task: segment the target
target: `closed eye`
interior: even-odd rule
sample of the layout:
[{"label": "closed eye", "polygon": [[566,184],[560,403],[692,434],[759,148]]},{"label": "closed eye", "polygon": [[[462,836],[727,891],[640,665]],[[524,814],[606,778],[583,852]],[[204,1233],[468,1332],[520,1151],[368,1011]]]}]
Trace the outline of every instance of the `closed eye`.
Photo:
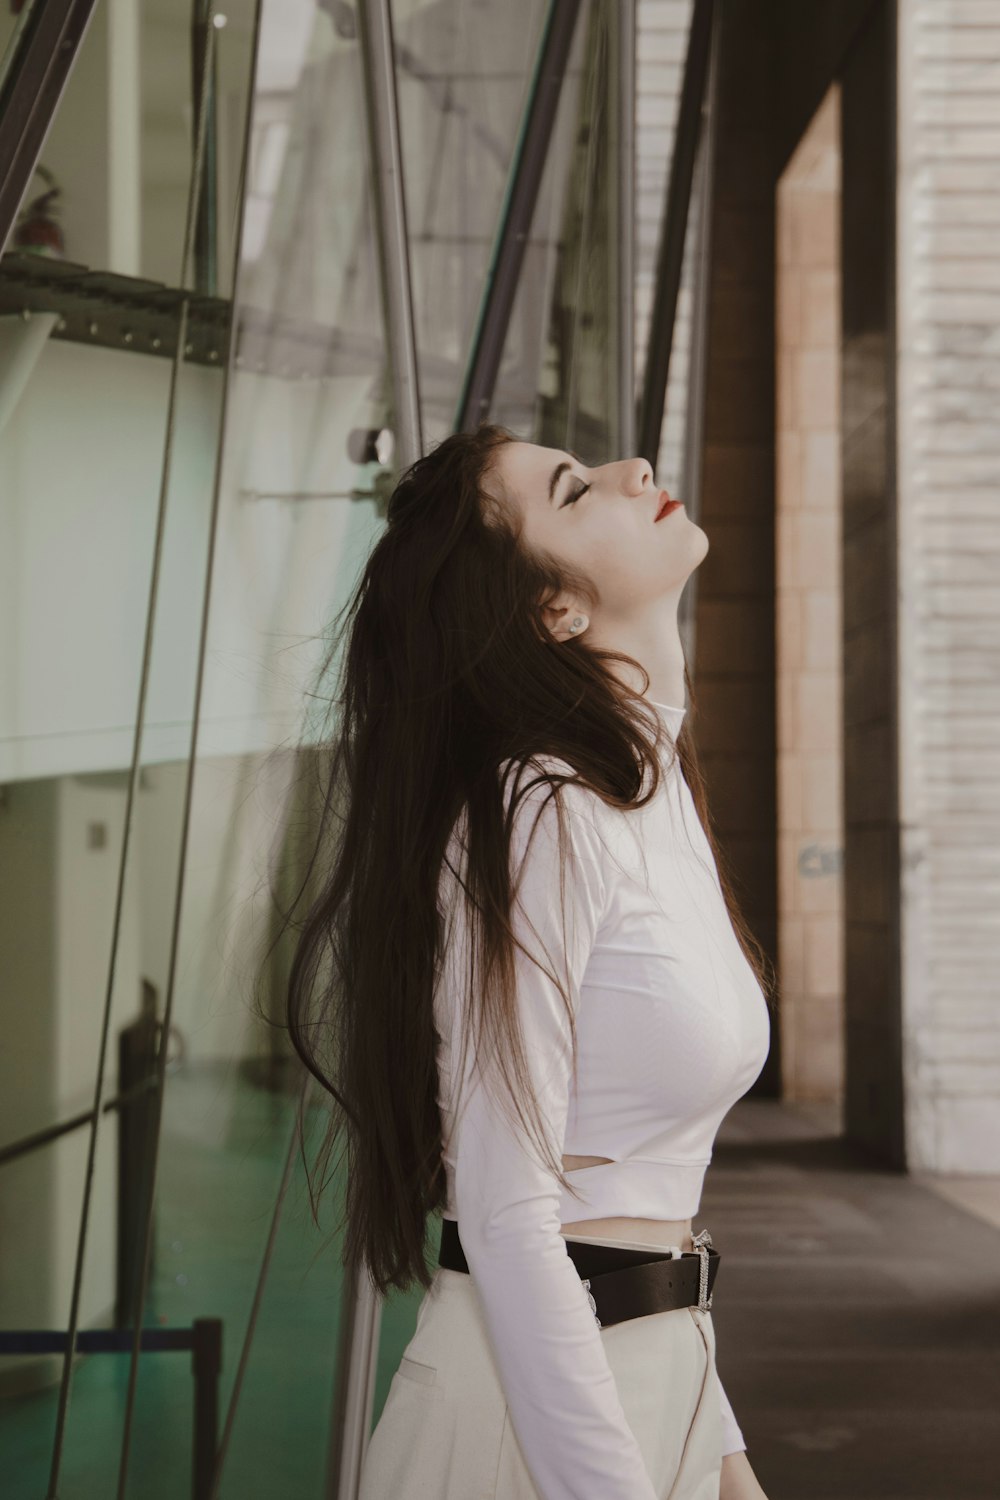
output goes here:
[{"label": "closed eye", "polygon": [[564,508],[569,505],[574,503],[592,487],[589,483],[580,488],[576,493],[566,499],[560,508]]}]

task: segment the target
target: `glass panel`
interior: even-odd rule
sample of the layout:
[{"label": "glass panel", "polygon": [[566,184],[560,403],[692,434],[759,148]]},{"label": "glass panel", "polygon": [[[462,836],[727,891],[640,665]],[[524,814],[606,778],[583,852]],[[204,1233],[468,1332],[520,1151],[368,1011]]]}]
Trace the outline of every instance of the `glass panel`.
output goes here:
[{"label": "glass panel", "polygon": [[[308,823],[299,743],[309,744],[308,697],[328,625],[379,527],[375,466],[350,460],[349,435],[386,423],[386,370],[364,135],[363,91],[353,12],[285,1],[265,5],[243,217],[240,289],[217,518],[211,509],[223,398],[224,304],[192,302],[187,361],[167,428],[173,445],[139,779],[122,900],[104,1099],[118,1093],[118,1042],[140,1058],[169,1002],[168,1067],[156,1176],[150,1281],[140,1314],[146,1331],[190,1330],[196,1318],[222,1321],[221,1411],[230,1400],[291,1131],[299,1069],[283,1034],[253,1012],[259,998],[280,1017],[282,957],[255,990],[269,885],[294,887],[297,837]],[[0,443],[5,486],[5,640],[20,646],[3,657],[0,757],[10,813],[4,827],[3,991],[32,1012],[19,1074],[2,1093],[0,1142],[85,1110],[91,1097],[118,882],[171,366],[158,354],[177,328],[177,299],[138,337],[128,283],[74,271],[70,280],[105,348],[81,347],[74,303],[6,328],[25,376],[17,423]],[[262,1472],[294,1492],[318,1492],[326,1463],[340,1294],[336,1244],[318,1245],[294,1176],[259,1314],[221,1493],[252,1493]],[[4,1267],[5,1326],[66,1326],[87,1136],[78,1130],[29,1160],[6,1166],[0,1194],[26,1230]],[[102,1119],[84,1273],[81,1328],[126,1323],[135,1300],[151,1160],[148,1109],[124,1115],[119,1159],[112,1115]],[[186,119],[189,56],[177,10],[148,14],[144,98],[169,115],[171,135],[141,196],[143,269],[176,285],[186,204],[178,185],[190,171],[177,121]],[[139,1362],[127,1492],[175,1496],[190,1488],[192,1356],[147,1351]],[[126,1406],[128,1355],[91,1354],[76,1365],[60,1482],[67,1491],[114,1493]],[[62,1362],[12,1359],[1,1421],[26,1491],[43,1492]],[[102,238],[125,246],[137,222],[110,196],[65,250],[100,264]],[[248,87],[219,60],[220,91],[232,157]],[[204,680],[196,696],[205,581],[215,534]],[[189,751],[198,701],[197,756],[189,786]],[[218,288],[228,286],[221,221]],[[175,950],[174,916],[182,867],[183,895]],[[240,36],[234,12],[219,47]]]},{"label": "glass panel", "polygon": [[[23,265],[10,279],[34,287],[34,313],[1,321],[0,492],[0,780],[4,785],[0,838],[0,993],[17,1046],[0,1059],[0,1143],[7,1146],[64,1124],[65,1133],[0,1167],[0,1218],[19,1229],[0,1241],[0,1325],[5,1329],[65,1329],[69,1326],[82,1200],[90,1194],[77,1324],[84,1335],[127,1325],[135,1250],[137,1125],[148,1124],[148,1093],[124,1107],[120,1045],[154,1026],[178,860],[178,808],[152,801],[155,766],[184,755],[198,661],[198,626],[222,396],[216,329],[202,308],[186,328],[190,355],[171,406],[171,353],[181,329],[175,293],[151,305],[150,289],[127,279],[65,267],[35,282]],[[114,1493],[126,1369],[121,1354],[80,1349],[74,1370],[59,1481],[64,1493]],[[10,1354],[1,1364],[0,1451],[18,1493],[45,1494],[64,1358]],[[97,69],[110,33],[90,27],[77,63],[93,85],[89,111],[100,116],[113,86]],[[129,799],[151,586],[151,561],[159,564],[138,779]],[[112,994],[92,1180],[87,1174],[90,1125],[107,993]],[[114,198],[104,198],[87,233],[121,229]],[[158,1355],[160,1375],[172,1361],[190,1410],[189,1357]],[[73,130],[59,109],[48,137],[58,142]],[[86,304],[95,339],[87,343],[78,310]],[[162,480],[167,440],[173,462]]]},{"label": "glass panel", "polygon": [[[193,0],[144,0],[137,12],[138,39],[137,60],[139,122],[137,275],[173,285],[181,259],[193,142],[194,99],[193,60],[202,58],[204,31],[192,28]],[[208,185],[214,182],[215,225],[213,294],[230,298],[235,240],[239,211],[239,176],[243,147],[247,88],[255,19],[255,0],[217,0],[215,51],[204,174]],[[205,285],[193,275],[192,285]]]},{"label": "glass panel", "polygon": [[20,41],[34,6],[40,0],[11,0],[8,6],[0,12],[0,86],[4,83],[13,64]]},{"label": "glass panel", "polygon": [[[192,0],[104,0],[94,8],[8,245],[8,251],[28,251],[83,266],[176,285],[179,272],[193,149],[193,63],[203,55],[205,29],[192,27]],[[216,19],[215,51],[206,161],[206,191],[213,206],[212,245],[219,272],[208,291],[231,296],[230,276],[236,227],[246,87],[254,22],[254,0],[224,0]],[[11,5],[0,17],[0,79],[14,61],[31,6],[26,0],[18,13]]]},{"label": "glass panel", "polygon": [[617,373],[612,325],[615,303],[612,240],[617,233],[611,150],[614,133],[608,107],[613,95],[608,71],[611,53],[610,29],[617,24],[612,5],[603,2],[590,4],[586,12],[581,74],[575,100],[576,123],[571,150],[563,162],[566,185],[561,217],[559,273],[549,308],[548,385],[541,388],[538,441],[579,451],[585,462],[604,462],[620,456],[613,451]]},{"label": "glass panel", "polygon": [[425,434],[434,442],[452,429],[468,354],[546,12],[548,0],[518,0],[517,5],[470,5],[467,0],[447,0],[430,6],[423,0],[392,0],[398,92],[419,373]]},{"label": "glass panel", "polygon": [[[613,54],[610,27],[617,23],[611,0],[593,0],[582,5],[505,347],[491,415],[529,440],[578,451],[585,462],[598,463],[626,456],[618,451],[612,393],[618,378],[613,324],[616,212],[614,139],[609,68]],[[639,6],[636,117],[636,396],[641,389],[657,245],[673,142],[672,130],[664,152],[663,125],[676,116],[692,11],[688,0],[673,0],[669,8],[652,15]],[[657,480],[676,491],[683,473],[689,351],[698,212],[696,196],[689,217]],[[656,41],[649,49],[656,62],[644,64],[644,40]]]},{"label": "glass panel", "polygon": [[585,462],[598,463],[620,456],[611,451],[615,403],[608,398],[616,379],[611,324],[614,221],[608,107],[609,28],[614,19],[610,6],[602,0],[581,7],[505,347],[491,415],[530,441],[577,450]]},{"label": "glass panel", "polygon": [[[171,1047],[156,1191],[156,1265],[144,1312],[148,1326],[183,1326],[202,1316],[223,1320],[222,1416],[231,1398],[292,1130],[302,1071],[282,1026],[287,945],[259,974],[277,899],[292,895],[310,849],[309,754],[322,708],[308,696],[327,643],[325,634],[382,526],[375,490],[377,466],[351,461],[351,432],[385,426],[388,380],[367,161],[363,80],[353,13],[346,7],[318,8],[308,0],[265,0],[262,15],[235,313],[235,350],[222,443],[217,523],[173,1001]],[[257,1494],[263,1474],[275,1493],[320,1494],[327,1461],[340,1311],[341,1270],[332,1209],[341,1185],[329,1184],[317,1234],[297,1153],[250,1346],[219,1495]],[[174,1495],[189,1481],[191,1378],[189,1361],[142,1355],[129,1493],[145,1496],[154,1470]],[[183,810],[187,765],[177,749],[148,766],[142,899],[150,911],[169,912],[173,897],[158,874]],[[166,920],[158,921],[150,971],[165,995],[169,976]],[[313,1098],[306,1115],[319,1132],[326,1105]]]}]

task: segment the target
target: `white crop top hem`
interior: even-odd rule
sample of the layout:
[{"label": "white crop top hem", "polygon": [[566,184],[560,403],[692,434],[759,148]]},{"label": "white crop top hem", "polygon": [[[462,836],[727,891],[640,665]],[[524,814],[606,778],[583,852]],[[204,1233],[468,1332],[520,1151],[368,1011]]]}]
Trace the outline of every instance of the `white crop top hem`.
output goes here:
[{"label": "white crop top hem", "polygon": [[[649,1161],[633,1158],[569,1170],[564,1174],[580,1195],[579,1201],[562,1189],[560,1195],[560,1216],[563,1223],[599,1218],[627,1217],[670,1221],[691,1218],[697,1212],[708,1162],[678,1162],[663,1158]],[[603,1153],[575,1151],[570,1155],[597,1155]],[[664,1176],[664,1166],[670,1166],[670,1178]]]},{"label": "white crop top hem", "polygon": [[[531,1088],[555,1154],[611,1157],[611,1161],[565,1173],[581,1198],[568,1194],[510,1115],[506,1094],[476,1068],[471,1041],[458,1079],[465,1037],[468,944],[464,894],[451,885],[449,938],[435,1002],[447,1217],[457,1221],[519,1444],[541,1500],[657,1500],[620,1401],[598,1327],[561,1233],[561,1224],[610,1217],[686,1220],[696,1215],[718,1125],[760,1072],[769,1048],[769,1017],[765,998],[732,928],[711,851],[685,779],[668,743],[659,793],[644,807],[623,812],[580,785],[564,784],[557,797],[566,811],[565,926],[560,901],[558,820],[550,784],[542,781],[520,797],[511,832],[512,928],[527,953],[515,949],[516,1003]],[[722,1455],[747,1446],[720,1381]],[[573,1077],[568,1018],[553,973],[567,989],[576,1024],[579,1064]],[[686,710],[646,700],[675,738]],[[445,864],[463,868],[460,824]],[[552,760],[552,769],[571,774],[566,762]]]}]

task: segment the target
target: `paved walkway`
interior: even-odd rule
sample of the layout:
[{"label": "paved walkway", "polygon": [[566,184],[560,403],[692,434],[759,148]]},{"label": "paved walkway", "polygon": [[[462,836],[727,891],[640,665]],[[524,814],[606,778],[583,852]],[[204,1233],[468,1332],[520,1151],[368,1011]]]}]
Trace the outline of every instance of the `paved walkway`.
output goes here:
[{"label": "paved walkway", "polygon": [[872,1168],[844,1145],[833,1109],[745,1099],[734,1107],[720,1130],[694,1229],[709,1227],[723,1257],[713,1306],[718,1365],[746,1439],[749,1457],[770,1500],[1000,1500],[1000,1178],[930,1180]]}]

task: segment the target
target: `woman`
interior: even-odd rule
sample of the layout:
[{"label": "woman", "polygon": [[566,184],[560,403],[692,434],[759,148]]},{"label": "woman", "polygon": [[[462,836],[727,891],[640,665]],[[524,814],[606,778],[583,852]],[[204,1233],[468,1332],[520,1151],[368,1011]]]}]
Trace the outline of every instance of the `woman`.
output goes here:
[{"label": "woman", "polygon": [[[720,1256],[691,1226],[720,1119],[758,1076],[770,1044],[763,957],[741,918],[712,838],[682,695],[689,684],[677,623],[678,596],[708,548],[706,534],[655,486],[649,464],[639,458],[594,467],[488,424],[445,440],[402,475],[352,601],[321,827],[329,871],[302,924],[288,989],[289,1028],[299,1054],[338,1103],[321,1156],[345,1133],[345,1263],[365,1270],[378,1290],[424,1286],[417,1324],[366,1452],[361,1500],[756,1500],[763,1495],[717,1372],[709,1295]],[[444,1214],[438,1264],[425,1262],[428,1216]]]}]

